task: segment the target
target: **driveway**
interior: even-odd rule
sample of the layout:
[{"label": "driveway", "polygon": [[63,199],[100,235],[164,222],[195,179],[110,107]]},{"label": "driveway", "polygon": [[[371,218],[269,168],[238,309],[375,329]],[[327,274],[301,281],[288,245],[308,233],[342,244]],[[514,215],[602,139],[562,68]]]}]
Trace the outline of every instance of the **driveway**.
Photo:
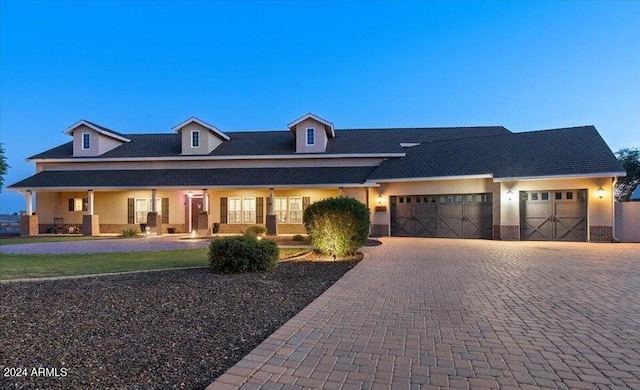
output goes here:
[{"label": "driveway", "polygon": [[76,241],[28,243],[16,244],[0,245],[0,253],[15,254],[57,254],[80,253],[124,252],[157,251],[187,249],[206,248],[210,243],[211,239],[188,239],[187,236],[151,236],[145,237],[125,239],[108,239]]},{"label": "driveway", "polygon": [[336,389],[500,388],[640,388],[640,244],[549,243],[464,240],[383,238],[383,246],[366,248],[367,256],[338,282],[211,385],[208,389],[283,389],[312,388]]}]

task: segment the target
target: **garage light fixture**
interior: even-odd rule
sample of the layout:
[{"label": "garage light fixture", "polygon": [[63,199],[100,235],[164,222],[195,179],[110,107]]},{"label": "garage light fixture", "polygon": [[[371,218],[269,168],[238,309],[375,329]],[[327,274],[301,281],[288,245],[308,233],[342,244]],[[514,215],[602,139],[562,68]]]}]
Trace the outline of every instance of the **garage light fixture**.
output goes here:
[{"label": "garage light fixture", "polygon": [[604,197],[605,193],[605,190],[601,185],[596,191],[597,196],[601,199]]},{"label": "garage light fixture", "polygon": [[377,203],[377,204],[381,204],[383,200],[383,199],[382,195],[378,195],[376,199]]},{"label": "garage light fixture", "polygon": [[513,191],[510,189],[509,189],[506,194],[507,194],[508,201],[512,201],[513,199]]}]

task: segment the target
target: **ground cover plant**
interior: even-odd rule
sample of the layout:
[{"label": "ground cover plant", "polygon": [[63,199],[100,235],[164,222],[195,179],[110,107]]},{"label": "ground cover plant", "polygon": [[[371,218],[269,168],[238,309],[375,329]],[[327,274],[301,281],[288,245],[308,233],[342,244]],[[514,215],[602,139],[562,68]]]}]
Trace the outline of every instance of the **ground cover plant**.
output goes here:
[{"label": "ground cover plant", "polygon": [[20,389],[163,388],[202,389],[233,365],[353,267],[357,262],[310,262],[290,261],[281,264],[274,272],[224,275],[211,274],[204,268],[38,282],[0,284],[0,332],[2,339],[1,367],[46,367],[67,369],[66,377],[1,377],[2,388]]}]

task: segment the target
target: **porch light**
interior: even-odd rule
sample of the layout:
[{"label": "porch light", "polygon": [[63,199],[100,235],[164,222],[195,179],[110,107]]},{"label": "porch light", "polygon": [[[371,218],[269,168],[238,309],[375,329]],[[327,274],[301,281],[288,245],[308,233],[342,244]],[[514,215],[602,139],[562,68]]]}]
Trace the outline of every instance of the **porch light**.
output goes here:
[{"label": "porch light", "polygon": [[191,191],[189,191],[187,195],[188,195],[189,198],[192,198],[193,196],[193,192]]},{"label": "porch light", "polygon": [[378,195],[376,198],[377,204],[381,204],[383,200],[383,199],[382,195]]},{"label": "porch light", "polygon": [[604,197],[605,193],[605,190],[601,185],[596,191],[597,196],[601,199]]},{"label": "porch light", "polygon": [[513,191],[510,189],[509,189],[506,194],[507,194],[508,201],[512,201],[513,199]]},{"label": "porch light", "polygon": [[192,230],[191,233],[191,238],[194,239],[195,239],[197,234],[196,230]]}]

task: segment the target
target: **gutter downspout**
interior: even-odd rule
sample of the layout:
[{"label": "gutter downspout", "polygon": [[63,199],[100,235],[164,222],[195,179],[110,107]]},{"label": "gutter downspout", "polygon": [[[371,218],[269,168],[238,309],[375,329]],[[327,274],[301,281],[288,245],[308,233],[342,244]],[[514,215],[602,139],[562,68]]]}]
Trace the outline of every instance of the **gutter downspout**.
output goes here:
[{"label": "gutter downspout", "polygon": [[612,238],[613,242],[619,242],[619,240],[616,235],[616,219],[615,198],[615,187],[618,181],[618,177],[614,176],[612,180]]}]

